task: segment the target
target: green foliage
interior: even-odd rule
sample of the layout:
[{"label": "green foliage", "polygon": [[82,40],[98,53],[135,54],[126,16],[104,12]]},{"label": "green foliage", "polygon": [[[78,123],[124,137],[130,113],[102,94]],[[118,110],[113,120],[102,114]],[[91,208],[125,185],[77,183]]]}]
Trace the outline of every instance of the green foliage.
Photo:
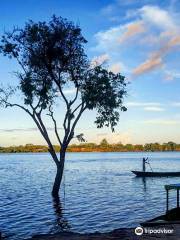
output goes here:
[{"label": "green foliage", "polygon": [[123,105],[123,99],[126,94],[126,86],[127,84],[123,75],[115,74],[112,72],[105,69],[101,66],[96,66],[95,68],[91,69],[88,73],[86,78],[81,87],[82,91],[82,98],[86,103],[88,109],[96,109],[98,114],[95,122],[98,128],[102,128],[104,126],[111,127],[112,131],[114,131],[114,128],[119,120],[119,110],[124,111],[128,110]]},{"label": "green foliage", "polygon": [[[72,152],[138,152],[147,151],[151,152],[158,151],[162,152],[167,151],[180,151],[180,144],[173,143],[173,150],[172,147],[172,142],[164,143],[163,144],[155,143],[143,144],[145,145],[138,144],[132,145],[134,144],[125,144],[125,145],[121,143],[113,144],[108,143],[106,139],[103,139],[100,144],[93,143],[89,143],[73,144],[68,147],[67,151]],[[39,145],[27,144],[24,146],[18,146],[4,147],[0,147],[0,152],[3,153],[29,152],[48,152],[48,148],[47,146]],[[55,145],[54,148],[56,152],[60,152],[60,147]]]},{"label": "green foliage", "polygon": [[75,82],[81,78],[82,73],[87,61],[84,53],[83,44],[87,42],[81,34],[81,29],[65,19],[53,16],[51,21],[49,23],[41,22],[36,23],[32,21],[30,21],[26,24],[24,29],[16,29],[11,33],[6,33],[2,38],[0,50],[6,56],[17,59],[24,71],[17,74],[20,80],[20,86],[21,90],[24,95],[24,103],[27,105],[32,104],[36,97],[40,97],[41,106],[44,108],[51,102],[57,90],[58,86],[63,86],[68,81],[73,81]]},{"label": "green foliage", "polygon": [[101,140],[103,141],[100,142],[100,146],[103,147],[108,147],[109,144],[107,140],[105,138]]},{"label": "green foliage", "polygon": [[23,70],[17,74],[20,81],[20,89],[23,95],[25,105],[32,106],[36,104],[41,109],[46,109],[54,103],[56,97],[60,97],[64,99],[68,105],[68,117],[71,121],[75,116],[70,109],[73,100],[69,102],[65,99],[63,91],[70,83],[79,93],[78,97],[84,107],[83,111],[87,109],[91,110],[95,109],[97,112],[97,117],[95,123],[99,129],[105,126],[110,127],[113,131],[119,120],[120,114],[119,112],[128,110],[123,105],[123,100],[126,94],[126,84],[125,77],[120,74],[115,74],[100,66],[93,67],[89,61],[84,51],[84,44],[88,41],[81,35],[81,29],[66,19],[59,17],[53,16],[49,22],[40,22],[36,23],[32,21],[26,22],[24,29],[16,28],[13,32],[4,34],[1,41],[0,52],[4,55],[17,60]]}]

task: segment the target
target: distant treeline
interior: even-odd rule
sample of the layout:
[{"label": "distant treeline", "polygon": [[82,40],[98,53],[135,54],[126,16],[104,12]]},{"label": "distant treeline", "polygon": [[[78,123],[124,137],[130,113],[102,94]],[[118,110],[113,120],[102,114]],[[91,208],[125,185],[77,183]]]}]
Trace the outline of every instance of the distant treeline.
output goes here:
[{"label": "distant treeline", "polygon": [[[123,143],[112,144],[108,143],[106,139],[103,139],[100,144],[90,143],[73,144],[68,147],[68,152],[137,152],[146,151],[150,152],[159,151],[180,151],[180,144],[177,144],[173,142],[163,143],[164,144],[154,143],[148,143],[143,145],[139,144],[121,144]],[[18,146],[2,147],[0,147],[0,153],[19,153],[24,152],[22,153],[31,152],[48,152],[48,148],[47,146],[39,145],[27,144],[23,146],[22,145]],[[60,151],[60,147],[59,146],[55,146],[56,151],[58,152]]]}]

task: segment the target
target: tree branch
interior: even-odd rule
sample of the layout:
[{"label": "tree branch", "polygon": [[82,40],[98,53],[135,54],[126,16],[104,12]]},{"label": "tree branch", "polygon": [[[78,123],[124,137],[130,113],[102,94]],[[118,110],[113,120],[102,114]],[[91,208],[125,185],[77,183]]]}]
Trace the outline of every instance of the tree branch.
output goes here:
[{"label": "tree branch", "polygon": [[83,102],[81,103],[73,110],[72,114],[74,114],[79,108],[80,107],[83,105]]},{"label": "tree branch", "polygon": [[31,116],[32,116],[32,114],[28,109],[21,105],[17,104],[13,104],[8,102],[4,102],[6,108],[7,107],[16,107],[20,108],[25,111]]},{"label": "tree branch", "polygon": [[[53,159],[58,167],[59,163],[56,153],[52,144],[49,137],[48,133],[44,124],[41,118],[41,114],[34,111],[33,119],[34,119],[36,123],[38,118],[38,123],[37,127],[39,124],[42,129],[42,132],[41,132],[47,143],[49,147],[49,151],[53,158]],[[37,119],[35,118],[36,116],[37,118]]]},{"label": "tree branch", "polygon": [[[66,104],[67,107],[69,104],[69,103],[62,90],[60,82],[58,82],[58,81],[54,75],[51,67],[50,64],[48,64],[44,59],[44,62],[51,77],[53,79],[57,86],[61,94],[61,95],[63,98]],[[59,75],[59,81],[60,79],[60,73]]]},{"label": "tree branch", "polygon": [[78,86],[76,89],[76,93],[75,97],[70,103],[72,106],[73,104],[76,100],[78,96],[79,90]]},{"label": "tree branch", "polygon": [[54,117],[54,114],[51,108],[51,104],[49,107],[49,112],[51,113],[46,115],[49,115],[52,119],[54,124],[54,128],[57,139],[61,147],[62,145],[62,143],[59,136],[57,128],[57,123]]},{"label": "tree branch", "polygon": [[33,111],[33,113],[31,113],[28,109],[23,106],[19,104],[15,104],[15,103],[13,104],[8,102],[4,100],[4,103],[6,107],[17,107],[23,110],[29,114],[32,118],[40,131],[42,135],[46,141],[49,147],[49,151],[53,158],[53,159],[58,167],[59,163],[59,162],[56,154],[52,144],[49,138],[49,136],[45,127],[43,123],[41,118],[40,113],[37,113],[34,107],[31,104],[31,107]]},{"label": "tree branch", "polygon": [[80,118],[82,114],[85,110],[87,108],[84,104],[83,102],[80,110],[76,118],[77,119],[75,119],[69,134],[67,140],[67,144],[69,144],[69,143],[73,137],[74,135],[74,131],[78,121],[79,121]]}]

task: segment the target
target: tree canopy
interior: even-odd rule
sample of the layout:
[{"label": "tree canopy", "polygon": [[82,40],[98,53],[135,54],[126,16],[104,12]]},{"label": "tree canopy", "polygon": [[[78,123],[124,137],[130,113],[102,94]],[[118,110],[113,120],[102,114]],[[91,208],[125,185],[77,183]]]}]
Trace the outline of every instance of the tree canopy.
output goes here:
[{"label": "tree canopy", "polygon": [[[55,99],[59,94],[70,107],[75,101],[75,99],[68,101],[63,92],[65,86],[72,82],[77,91],[76,97],[79,92],[81,95],[81,104],[87,109],[96,109],[98,114],[95,122],[98,127],[110,126],[113,130],[119,119],[119,109],[125,112],[126,108],[122,104],[122,100],[126,93],[125,89],[126,85],[125,78],[119,74],[115,74],[100,66],[92,67],[84,51],[84,44],[87,42],[81,33],[81,29],[65,19],[59,17],[53,16],[49,23],[43,22],[34,23],[32,20],[25,24],[25,29],[14,29],[13,32],[5,34],[2,39],[0,49],[3,54],[11,58],[15,58],[21,66],[23,71],[18,73],[18,77],[20,80],[20,89],[24,96],[24,105],[31,105],[36,104],[35,108],[41,110],[45,109],[52,104]],[[74,113],[71,111],[71,117],[74,118]]]}]

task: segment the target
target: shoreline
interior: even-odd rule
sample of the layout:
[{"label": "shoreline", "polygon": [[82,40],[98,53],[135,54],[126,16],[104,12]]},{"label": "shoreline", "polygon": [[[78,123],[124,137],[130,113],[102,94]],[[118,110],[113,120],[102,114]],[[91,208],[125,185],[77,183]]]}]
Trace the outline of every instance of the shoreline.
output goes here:
[{"label": "shoreline", "polygon": [[[176,151],[68,151],[65,153],[147,153],[145,154],[152,153],[180,153],[180,150]],[[31,151],[33,152],[0,152],[0,154],[39,154],[43,153],[41,154],[50,153],[47,151],[39,152],[35,152]],[[55,152],[58,153],[59,153],[59,151]]]},{"label": "shoreline", "polygon": [[167,229],[173,229],[173,233],[169,234],[154,234],[156,233],[150,234],[146,234],[146,233],[140,236],[137,236],[134,231],[136,229],[132,228],[121,228],[117,229],[107,232],[103,233],[99,232],[91,233],[86,233],[82,234],[74,232],[65,232],[53,234],[44,234],[36,235],[29,239],[30,240],[153,240],[157,239],[162,240],[160,239],[175,240],[180,239],[180,224],[172,225],[161,225],[154,227],[152,228],[161,229],[165,228]]},{"label": "shoreline", "polygon": [[119,228],[121,229],[116,229],[109,232],[101,233],[102,232],[88,233],[69,232],[64,232],[53,234],[45,234],[35,235],[31,238],[28,240],[88,240],[92,239],[101,240],[110,240],[119,239],[138,240],[134,232],[134,229],[130,228]]},{"label": "shoreline", "polygon": [[[180,224],[171,224],[167,225],[167,224],[163,225],[165,224],[160,225],[158,224],[152,227],[143,227],[144,229],[143,228],[144,233],[140,236],[136,235],[135,232],[135,228],[120,228],[107,232],[82,233],[67,231],[68,232],[63,232],[51,234],[41,234],[35,235],[29,238],[24,238],[24,240],[153,240],[157,239],[162,240],[175,240],[180,239]],[[171,233],[147,233],[147,229],[156,231],[161,229],[161,230],[165,229],[167,231],[171,230]],[[0,240],[6,239],[7,238],[1,231],[0,234]]]},{"label": "shoreline", "polygon": [[[112,143],[108,143],[106,139],[104,139],[100,144],[98,143],[89,142],[77,144],[69,144],[66,152],[119,152],[172,152],[180,152],[180,144],[174,143],[175,142],[161,143],[155,143],[133,144]],[[48,152],[49,150],[47,145],[35,144],[29,144],[22,145],[4,146],[0,146],[0,153],[17,153],[44,152]],[[59,152],[61,148],[60,145],[53,145],[53,148],[55,152]]]},{"label": "shoreline", "polygon": [[121,229],[116,229],[109,232],[101,233],[102,232],[89,233],[85,233],[69,232],[65,232],[53,234],[36,235],[34,236],[30,239],[28,240],[92,240],[90,239],[95,240],[139,240],[139,238],[136,234],[135,236],[134,229],[132,228],[119,228]]}]

